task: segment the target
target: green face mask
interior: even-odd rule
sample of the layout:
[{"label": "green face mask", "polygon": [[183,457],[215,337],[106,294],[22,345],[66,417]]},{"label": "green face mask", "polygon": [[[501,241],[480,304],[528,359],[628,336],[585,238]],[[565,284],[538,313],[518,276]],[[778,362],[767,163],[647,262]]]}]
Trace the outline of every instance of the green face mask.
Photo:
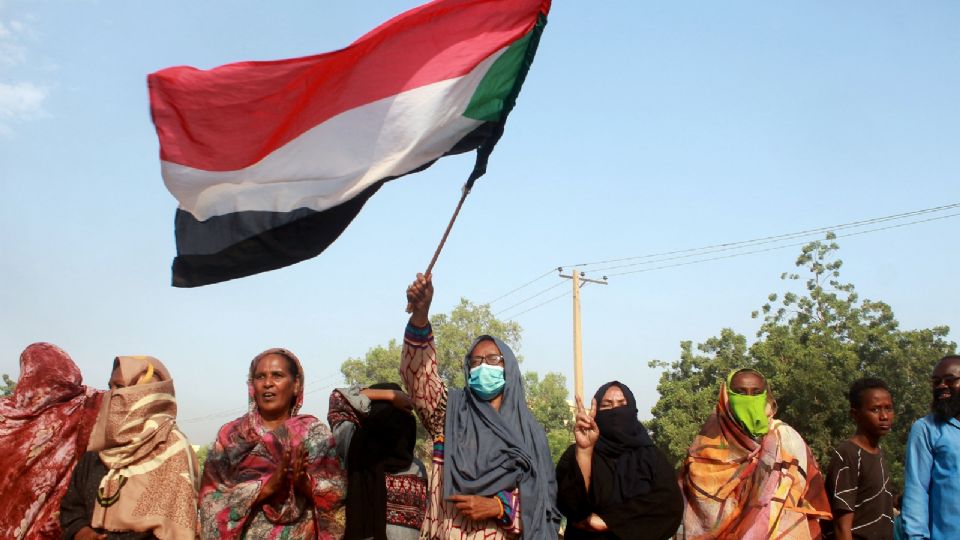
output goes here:
[{"label": "green face mask", "polygon": [[727,384],[729,403],[734,415],[753,437],[759,437],[765,435],[769,429],[769,422],[766,414],[767,392],[765,391],[758,395],[751,396],[739,394],[733,391],[731,387],[731,383],[734,373],[728,377]]}]

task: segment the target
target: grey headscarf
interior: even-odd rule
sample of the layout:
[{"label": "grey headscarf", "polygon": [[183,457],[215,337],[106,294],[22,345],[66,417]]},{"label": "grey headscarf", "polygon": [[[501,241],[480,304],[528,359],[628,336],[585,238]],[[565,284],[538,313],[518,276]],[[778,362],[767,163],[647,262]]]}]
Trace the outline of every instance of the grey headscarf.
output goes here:
[{"label": "grey headscarf", "polygon": [[508,491],[519,488],[524,539],[556,539],[561,515],[555,505],[557,487],[554,468],[544,429],[533,416],[526,403],[523,383],[516,357],[510,348],[499,339],[485,335],[476,339],[464,359],[465,380],[469,380],[469,355],[480,341],[489,340],[495,343],[504,359],[505,384],[499,414],[489,403],[478,398],[468,389],[449,389],[445,427],[444,498],[458,494],[491,496],[500,491]]}]

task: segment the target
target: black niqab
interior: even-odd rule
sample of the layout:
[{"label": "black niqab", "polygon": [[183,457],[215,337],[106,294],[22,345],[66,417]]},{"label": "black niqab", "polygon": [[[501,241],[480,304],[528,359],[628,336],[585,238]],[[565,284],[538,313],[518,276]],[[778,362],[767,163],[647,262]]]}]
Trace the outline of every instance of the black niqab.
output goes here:
[{"label": "black niqab", "polygon": [[[610,386],[620,387],[627,400],[627,405],[597,412],[595,419],[601,433],[593,453],[589,491],[576,458],[577,444],[571,445],[557,463],[558,506],[568,519],[565,537],[571,540],[664,540],[674,537],[682,518],[684,506],[675,470],[661,451],[654,446],[646,430],[637,419],[636,400],[628,388],[617,380],[600,387],[596,395],[598,405]],[[607,524],[607,531],[601,532],[579,528],[578,523],[595,513]]]},{"label": "black niqab", "polygon": [[619,503],[649,492],[654,473],[655,461],[654,444],[647,431],[637,418],[638,412],[634,395],[627,386],[617,381],[612,381],[600,387],[594,397],[598,406],[609,388],[615,386],[619,387],[627,400],[627,405],[605,410],[598,410],[595,419],[601,435],[594,449],[598,454],[615,462],[615,484],[612,493],[614,498],[613,503]]}]

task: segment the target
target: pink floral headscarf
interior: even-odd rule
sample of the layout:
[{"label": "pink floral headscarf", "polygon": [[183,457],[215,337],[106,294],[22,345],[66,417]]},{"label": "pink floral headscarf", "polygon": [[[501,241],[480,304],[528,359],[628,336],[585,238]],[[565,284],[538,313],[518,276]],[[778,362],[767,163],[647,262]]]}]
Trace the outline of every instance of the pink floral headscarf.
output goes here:
[{"label": "pink floral headscarf", "polygon": [[[341,537],[340,527],[332,519],[330,513],[341,505],[344,497],[345,475],[335,451],[335,440],[327,427],[313,416],[298,414],[303,401],[303,370],[299,359],[288,350],[275,348],[262,352],[252,360],[248,375],[249,413],[223,426],[208,453],[201,484],[199,509],[202,537],[230,540],[245,536],[270,539],[281,538],[319,538],[323,540]],[[271,354],[278,354],[290,359],[297,372],[295,377],[300,383],[300,390],[290,405],[290,418],[272,431],[266,429],[256,403],[253,377],[259,360]],[[255,499],[262,488],[276,472],[285,452],[304,448],[307,454],[306,472],[312,493],[307,499],[288,484],[287,491],[259,504]]]},{"label": "pink floral headscarf", "polygon": [[290,416],[295,417],[303,405],[303,387],[304,375],[301,363],[297,356],[288,350],[281,348],[271,348],[257,355],[251,362],[247,378],[248,398],[248,413],[244,418],[243,424],[239,428],[244,437],[251,441],[259,440],[265,432],[262,422],[262,418],[256,403],[255,391],[253,378],[259,361],[264,357],[275,354],[286,357],[296,369],[295,379],[300,382],[301,391],[295,396],[290,411]]}]

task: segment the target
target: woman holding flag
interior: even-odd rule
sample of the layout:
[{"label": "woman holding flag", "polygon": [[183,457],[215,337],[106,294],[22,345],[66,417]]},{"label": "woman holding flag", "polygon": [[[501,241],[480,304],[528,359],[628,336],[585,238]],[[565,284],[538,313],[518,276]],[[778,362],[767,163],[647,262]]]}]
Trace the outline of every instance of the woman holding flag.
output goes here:
[{"label": "woman holding flag", "polygon": [[421,538],[437,539],[498,540],[509,538],[556,539],[561,516],[555,506],[556,488],[554,469],[544,429],[534,418],[526,403],[522,378],[516,357],[507,345],[494,336],[479,336],[464,357],[463,368],[467,388],[448,388],[439,375],[433,337],[428,317],[434,288],[429,275],[419,275],[406,291],[413,312],[406,329],[400,371],[406,388],[425,427],[434,440],[426,519],[421,530]]}]

